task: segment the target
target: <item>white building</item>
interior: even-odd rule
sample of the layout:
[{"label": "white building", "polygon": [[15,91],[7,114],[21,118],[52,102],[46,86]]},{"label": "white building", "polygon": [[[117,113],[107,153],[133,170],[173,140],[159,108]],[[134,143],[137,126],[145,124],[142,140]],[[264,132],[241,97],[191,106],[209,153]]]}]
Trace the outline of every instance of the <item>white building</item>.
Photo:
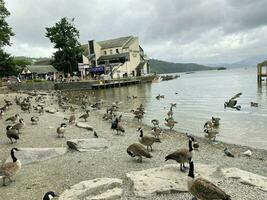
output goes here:
[{"label": "white building", "polygon": [[109,75],[114,78],[134,76],[140,76],[148,74],[149,72],[148,58],[147,58],[143,50],[139,44],[139,40],[138,37],[130,36],[108,40],[102,41],[97,42],[93,40],[89,41],[88,44],[82,45],[84,50],[83,55],[83,65],[89,65],[89,71],[92,76],[95,74],[105,74]]}]

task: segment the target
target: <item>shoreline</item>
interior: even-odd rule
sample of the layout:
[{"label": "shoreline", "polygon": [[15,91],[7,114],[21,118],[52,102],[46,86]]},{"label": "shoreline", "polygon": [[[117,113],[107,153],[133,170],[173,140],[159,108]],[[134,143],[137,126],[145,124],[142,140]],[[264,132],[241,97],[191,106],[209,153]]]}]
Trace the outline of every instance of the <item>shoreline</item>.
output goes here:
[{"label": "shoreline", "polygon": [[[84,152],[82,153],[70,151],[62,156],[45,161],[22,166],[22,170],[15,176],[16,182],[6,187],[0,187],[0,191],[4,199],[40,199],[45,192],[52,189],[60,194],[70,186],[85,180],[101,177],[121,178],[125,184],[125,194],[126,199],[138,200],[129,189],[130,184],[125,174],[131,171],[136,171],[163,166],[167,164],[175,164],[175,162],[164,162],[164,157],[178,148],[183,147],[187,147],[187,138],[184,133],[176,131],[170,131],[165,129],[161,137],[162,142],[153,144],[153,159],[143,159],[143,163],[137,163],[136,160],[128,156],[125,149],[132,143],[138,142],[138,134],[136,130],[139,125],[131,113],[120,110],[117,112],[123,114],[123,122],[126,128],[125,136],[116,136],[110,129],[110,123],[102,120],[102,116],[105,112],[106,107],[111,105],[111,102],[106,102],[101,110],[95,110],[91,112],[87,123],[93,126],[98,133],[99,137],[107,139],[112,145],[104,151],[94,152]],[[93,133],[76,127],[72,125],[67,125],[66,138],[57,139],[55,129],[63,120],[63,118],[72,115],[69,111],[52,114],[46,113],[40,117],[40,122],[38,126],[31,125],[29,120],[31,115],[38,115],[33,112],[30,114],[21,112],[17,105],[13,105],[0,122],[3,134],[0,135],[0,159],[6,158],[9,154],[10,148],[14,146],[21,148],[24,147],[49,147],[53,148],[58,147],[67,147],[66,142],[68,139],[81,138],[93,138]],[[194,159],[196,163],[210,164],[221,166],[235,167],[261,175],[266,177],[267,171],[267,150],[254,148],[241,145],[231,144],[223,142],[216,144],[209,144],[207,139],[196,136],[195,137],[200,145],[199,150],[194,152]],[[246,199],[251,199],[257,195],[257,200],[263,200],[266,193],[255,188],[239,184],[234,179],[231,183],[236,185],[236,188],[229,187],[229,180],[222,180],[222,188],[233,195],[233,199],[241,200]],[[17,144],[11,145],[5,134],[5,128],[7,124],[3,120],[19,111],[26,122],[26,125]],[[190,199],[191,195],[187,193],[175,193],[171,194],[154,195],[152,199]],[[12,100],[15,95],[23,95],[25,94],[11,93],[7,95],[0,94],[0,104],[3,105],[4,98]],[[235,158],[230,158],[223,155],[223,150],[226,145],[236,156]],[[151,126],[142,123],[145,135],[150,135]],[[252,157],[237,156],[248,149],[252,151]],[[250,193],[245,197],[236,191],[246,192]],[[80,110],[75,113],[76,117],[83,113]],[[51,106],[51,100],[46,102]]]}]

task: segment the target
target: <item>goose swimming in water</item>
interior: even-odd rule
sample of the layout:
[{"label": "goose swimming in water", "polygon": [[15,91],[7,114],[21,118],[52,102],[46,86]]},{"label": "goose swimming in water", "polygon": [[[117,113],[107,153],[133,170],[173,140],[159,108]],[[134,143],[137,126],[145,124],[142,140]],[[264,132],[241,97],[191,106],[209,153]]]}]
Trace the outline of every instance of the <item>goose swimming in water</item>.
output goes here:
[{"label": "goose swimming in water", "polygon": [[194,171],[194,164],[192,160],[190,158],[189,165],[189,171],[187,183],[188,187],[188,191],[193,195],[195,199],[197,198],[203,200],[231,200],[231,197],[228,195],[222,190],[217,186],[211,182],[201,177],[195,178]]},{"label": "goose swimming in water", "polygon": [[5,178],[9,179],[10,182],[14,182],[13,181],[11,178],[21,169],[21,164],[20,160],[18,160],[15,156],[15,152],[20,150],[16,148],[12,148],[11,150],[11,154],[12,162],[8,162],[3,164],[0,168],[0,175],[3,175],[3,186],[6,186],[5,180],[7,179]]}]

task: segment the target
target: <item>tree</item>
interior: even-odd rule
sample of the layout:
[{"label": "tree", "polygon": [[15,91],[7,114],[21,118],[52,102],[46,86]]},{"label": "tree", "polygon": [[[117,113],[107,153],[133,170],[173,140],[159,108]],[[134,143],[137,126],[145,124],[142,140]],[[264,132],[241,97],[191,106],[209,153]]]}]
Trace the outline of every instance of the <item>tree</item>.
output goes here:
[{"label": "tree", "polygon": [[16,74],[16,68],[14,64],[13,59],[8,53],[4,52],[3,47],[7,45],[9,46],[11,45],[10,41],[10,37],[15,35],[14,34],[6,21],[6,19],[10,14],[8,10],[6,9],[5,4],[3,0],[0,0],[0,76],[4,76]]},{"label": "tree", "polygon": [[79,35],[79,31],[73,26],[74,18],[69,21],[66,17],[64,18],[63,18],[52,27],[46,29],[47,32],[46,35],[54,45],[54,47],[58,50],[54,53],[54,57],[52,61],[52,65],[54,65],[58,70],[63,71],[65,72],[63,73],[72,73],[73,71],[77,71],[78,63],[78,61],[81,55],[82,51],[81,45],[78,41]]}]

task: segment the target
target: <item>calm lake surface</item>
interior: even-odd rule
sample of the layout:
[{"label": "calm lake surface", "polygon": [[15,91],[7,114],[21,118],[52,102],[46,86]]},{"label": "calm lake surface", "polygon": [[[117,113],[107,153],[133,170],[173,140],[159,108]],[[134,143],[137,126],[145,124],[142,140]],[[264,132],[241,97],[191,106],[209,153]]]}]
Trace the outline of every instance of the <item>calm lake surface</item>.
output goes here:
[{"label": "calm lake surface", "polygon": [[[142,103],[145,105],[146,111],[144,122],[150,124],[151,119],[155,118],[160,120],[162,125],[169,109],[171,103],[177,103],[177,107],[173,109],[174,115],[174,119],[179,123],[175,126],[175,130],[191,133],[199,136],[203,136],[203,124],[213,116],[222,118],[219,130],[220,134],[216,139],[231,143],[246,145],[263,149],[267,149],[267,88],[266,83],[262,83],[262,87],[258,87],[256,76],[256,69],[238,69],[218,71],[208,71],[198,72],[191,74],[181,74],[181,77],[175,80],[167,81],[158,83],[138,85],[98,91],[96,95],[98,99],[106,99],[110,101],[119,101],[126,102],[122,104],[124,110],[129,111],[136,108]],[[238,105],[241,105],[241,111],[234,110],[229,108],[225,110],[223,106],[224,102],[240,91],[244,94],[238,100]],[[250,101],[259,103],[259,108],[250,107]],[[131,96],[134,95],[138,96],[138,99],[132,100],[127,100],[127,95]],[[158,94],[165,95],[165,98],[158,100],[155,98]],[[174,94],[178,91],[178,95]]]}]

